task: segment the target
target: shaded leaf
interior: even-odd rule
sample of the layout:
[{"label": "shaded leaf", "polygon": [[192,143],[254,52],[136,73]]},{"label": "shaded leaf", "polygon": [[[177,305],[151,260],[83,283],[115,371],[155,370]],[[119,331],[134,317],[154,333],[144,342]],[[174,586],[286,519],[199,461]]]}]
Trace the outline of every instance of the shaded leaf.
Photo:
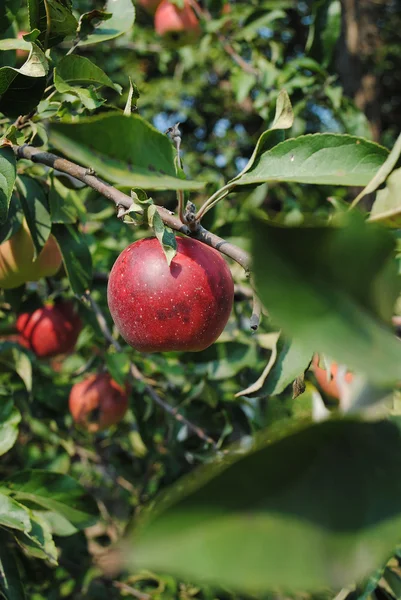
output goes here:
[{"label": "shaded leaf", "polygon": [[76,191],[63,185],[59,179],[52,173],[50,176],[49,202],[52,222],[57,223],[71,224],[77,222],[78,216],[82,217],[85,213],[85,208]]},{"label": "shaded leaf", "polygon": [[18,501],[37,509],[38,507],[58,513],[79,529],[87,527],[96,521],[98,512],[96,503],[81,485],[72,478],[66,475],[42,470],[27,470],[18,472],[3,482],[1,492],[10,494]]},{"label": "shaded leaf", "polygon": [[4,531],[0,529],[0,592],[5,598],[5,600],[25,600],[26,596],[24,590],[21,575],[19,571],[13,548],[10,542],[12,538]]},{"label": "shaded leaf", "polygon": [[76,123],[55,123],[50,126],[50,141],[53,146],[75,161],[92,168],[101,176],[120,185],[150,189],[199,189],[203,187],[203,183],[179,179],[176,175],[172,145],[166,137],[138,115],[125,116],[121,113],[109,113],[98,116],[85,118]]},{"label": "shaded leaf", "polygon": [[78,230],[75,226],[70,225],[57,224],[53,226],[52,232],[58,242],[62,256],[65,269],[72,289],[74,293],[81,296],[90,288],[92,280],[92,262],[91,255],[84,236]]},{"label": "shaded leaf", "polygon": [[32,557],[47,560],[53,565],[57,565],[57,550],[51,534],[50,528],[46,521],[38,515],[30,517],[31,525],[29,532],[18,532],[14,533],[14,537],[20,547],[22,547],[27,554]]},{"label": "shaded leaf", "polygon": [[14,21],[21,3],[21,0],[3,0],[0,4],[0,34],[6,31]]},{"label": "shaded leaf", "polygon": [[44,53],[37,44],[32,43],[30,53],[26,62],[18,69],[7,66],[0,68],[0,112],[2,112],[7,116],[15,116],[28,114],[37,106],[42,98],[46,84],[46,77],[48,70],[48,63]]},{"label": "shaded leaf", "polygon": [[29,358],[25,350],[17,343],[6,341],[0,342],[0,362],[16,372],[25,384],[26,389],[30,392],[32,389],[32,366]]},{"label": "shaded leaf", "polygon": [[51,48],[63,41],[66,37],[70,37],[75,34],[78,24],[72,12],[72,4],[70,0],[28,0],[29,18],[31,29],[37,29],[40,31],[39,40],[43,45],[45,49]]},{"label": "shaded leaf", "polygon": [[292,228],[277,227],[255,220],[252,226],[254,234],[253,252],[255,276],[258,294],[273,319],[297,344],[305,353],[323,352],[338,362],[357,372],[365,373],[369,380],[378,385],[395,385],[400,378],[401,346],[390,328],[391,317],[400,286],[400,281],[393,258],[394,240],[388,231],[372,224],[366,224],[361,216],[348,213],[341,226]]},{"label": "shaded leaf", "polygon": [[8,211],[14,186],[16,178],[16,159],[13,150],[9,147],[5,146],[0,148],[0,225],[5,223],[7,219]]},{"label": "shaded leaf", "polygon": [[47,196],[44,189],[37,180],[27,176],[19,176],[18,181],[18,188],[20,192],[20,200],[31,236],[34,246],[34,258],[36,258],[43,248],[47,241],[51,232],[51,219]]},{"label": "shaded leaf", "polygon": [[7,401],[2,397],[0,397],[0,456],[9,451],[13,446],[18,436],[18,425],[21,419],[21,414],[15,406],[13,401],[10,397]]},{"label": "shaded leaf", "polygon": [[[170,488],[139,522],[123,549],[126,557],[125,565],[131,568],[147,568],[173,573],[182,577],[227,585],[257,594],[277,587],[295,591],[305,589],[312,591],[328,587],[341,588],[361,579],[386,560],[399,541],[401,521],[401,489],[398,476],[401,465],[401,438],[399,428],[390,422],[364,423],[349,421],[326,421],[294,433],[285,430],[276,436],[272,431],[260,443],[244,453],[241,449],[213,465],[205,466]],[[317,481],[320,492],[316,493]]]}]

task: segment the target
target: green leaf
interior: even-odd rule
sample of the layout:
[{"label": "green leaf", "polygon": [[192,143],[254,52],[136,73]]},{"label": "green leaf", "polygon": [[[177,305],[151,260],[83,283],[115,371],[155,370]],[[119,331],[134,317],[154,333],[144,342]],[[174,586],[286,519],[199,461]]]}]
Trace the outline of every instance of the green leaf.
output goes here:
[{"label": "green leaf", "polygon": [[399,542],[401,522],[401,488],[398,475],[401,465],[401,438],[399,428],[389,422],[363,423],[352,421],[327,421],[293,433],[282,431],[279,440],[272,432],[263,434],[261,443],[245,453],[243,448],[212,465],[206,465],[172,487],[145,514],[124,545],[125,565],[132,569],[144,568],[171,573],[190,580],[207,581],[256,594],[273,589],[320,591],[327,587],[339,589],[361,579],[384,562]]},{"label": "green leaf", "polygon": [[79,46],[83,46],[87,45],[100,43],[117,37],[131,30],[135,21],[135,9],[132,0],[107,0],[104,12],[113,14],[111,18],[106,20],[101,20],[95,28],[92,33],[80,39]]},{"label": "green leaf", "polygon": [[37,106],[42,98],[46,85],[46,77],[48,70],[48,63],[44,53],[37,44],[32,43],[30,53],[26,62],[18,69],[7,66],[0,68],[0,111],[7,116],[16,116],[28,114]]},{"label": "green leaf", "polygon": [[274,357],[274,363],[268,366],[257,381],[252,385],[236,394],[236,397],[257,393],[258,396],[264,395],[273,396],[280,394],[302,374],[307,368],[312,358],[312,353],[304,348],[303,345],[295,340],[284,340],[280,337],[277,341]]},{"label": "green leaf", "polygon": [[29,18],[31,29],[38,29],[40,32],[39,40],[43,45],[46,50],[62,42],[66,37],[70,37],[75,34],[78,24],[72,12],[72,5],[71,0],[28,0]]},{"label": "green leaf", "polygon": [[20,502],[35,509],[41,508],[61,515],[77,528],[82,529],[94,523],[97,519],[98,512],[96,503],[81,485],[69,476],[43,470],[27,470],[16,473],[4,481],[1,489],[3,493],[7,492]]},{"label": "green leaf", "polygon": [[177,251],[177,247],[175,235],[172,229],[168,227],[166,227],[161,218],[156,206],[153,204],[148,207],[148,217],[150,226],[152,227],[158,240],[161,245],[169,266],[176,255]]},{"label": "green leaf", "polygon": [[365,139],[347,135],[331,134],[313,134],[287,140],[280,143],[271,148],[260,148],[251,167],[234,180],[236,185],[260,184],[269,181],[280,181],[330,185],[361,186],[366,186],[388,157],[387,149]]},{"label": "green leaf", "polygon": [[131,187],[141,187],[145,189],[201,189],[204,184],[178,178],[175,172],[173,150],[168,138],[157,130],[138,115],[125,116],[121,113],[109,113],[82,119],[76,123],[52,123],[50,131],[50,142],[57,149],[78,162],[94,169],[99,175],[112,182]]},{"label": "green leaf", "polygon": [[7,219],[8,211],[14,186],[16,178],[16,159],[13,150],[9,147],[5,146],[0,148],[0,225],[4,224]]},{"label": "green leaf", "polygon": [[27,509],[4,493],[4,489],[0,487],[0,526],[16,529],[20,531],[30,531],[31,525],[29,515]]},{"label": "green leaf", "polygon": [[369,221],[376,221],[392,227],[399,228],[401,224],[401,200],[400,196],[401,178],[401,168],[400,168],[393,171],[389,176],[386,182],[386,187],[378,191],[370,214]]},{"label": "green leaf", "polygon": [[51,534],[50,527],[44,519],[37,515],[30,518],[31,524],[31,529],[27,532],[18,532],[14,533],[14,537],[17,542],[29,556],[49,561],[53,565],[57,565],[57,550]]},{"label": "green leaf", "polygon": [[18,436],[18,425],[21,420],[21,415],[17,408],[15,407],[12,399],[5,400],[4,397],[0,397],[0,456],[9,451],[13,446]]},{"label": "green leaf", "polygon": [[19,176],[17,183],[20,194],[20,200],[31,236],[34,246],[34,258],[36,258],[43,248],[47,241],[51,232],[51,226],[52,226],[48,200],[44,189],[38,181],[28,176]]},{"label": "green leaf", "polygon": [[260,137],[257,143],[250,159],[244,169],[232,181],[237,184],[240,179],[257,164],[262,156],[272,148],[284,140],[284,134],[283,130],[291,127],[293,123],[294,117],[290,100],[286,90],[281,90],[277,99],[275,117],[271,128],[263,133]]},{"label": "green leaf", "polygon": [[77,222],[78,216],[82,217],[85,213],[85,208],[76,191],[63,185],[59,179],[52,173],[50,177],[49,202],[50,206],[51,219],[53,223],[58,223],[71,224]]},{"label": "green leaf", "polygon": [[375,175],[361,193],[354,199],[351,206],[355,206],[364,196],[373,192],[383,183],[396,165],[401,154],[401,133],[397,139],[391,151],[386,160],[380,168]]},{"label": "green leaf", "polygon": [[137,106],[136,101],[140,96],[139,90],[136,85],[129,76],[129,81],[130,85],[126,103],[124,110],[124,115],[129,116],[133,111],[137,110]]},{"label": "green leaf", "polygon": [[67,55],[61,59],[54,71],[54,83],[56,88],[61,94],[70,91],[76,85],[86,85],[105,86],[113,89],[120,93],[122,88],[118,85],[113,83],[103,70],[87,58],[75,55]]},{"label": "green leaf", "polygon": [[0,34],[6,31],[14,21],[21,4],[21,0],[2,0],[0,7]]},{"label": "green leaf", "polygon": [[92,278],[92,258],[84,236],[79,231],[76,226],[70,225],[57,224],[53,226],[52,232],[58,242],[63,259],[64,266],[73,292],[81,297],[91,286]]},{"label": "green leaf", "polygon": [[7,341],[0,342],[0,362],[17,373],[24,383],[28,392],[32,391],[32,366],[29,358],[26,352],[19,344]]},{"label": "green leaf", "polygon": [[13,548],[10,542],[12,538],[4,531],[0,529],[0,593],[4,596],[5,600],[25,600],[26,598],[22,581],[21,575],[19,571]]},{"label": "green leaf", "polygon": [[106,360],[107,368],[111,376],[120,386],[126,386],[129,375],[131,367],[131,362],[129,356],[124,352],[116,352],[112,350],[105,356]]},{"label": "green leaf", "polygon": [[365,374],[369,380],[378,385],[395,385],[400,378],[401,346],[393,334],[390,325],[394,304],[399,292],[400,282],[393,257],[394,241],[390,232],[378,226],[365,223],[359,214],[347,213],[340,225],[329,227],[298,227],[291,228],[277,227],[255,220],[252,225],[253,231],[253,250],[255,277],[258,294],[272,318],[297,344],[305,353],[324,353],[352,370]]}]

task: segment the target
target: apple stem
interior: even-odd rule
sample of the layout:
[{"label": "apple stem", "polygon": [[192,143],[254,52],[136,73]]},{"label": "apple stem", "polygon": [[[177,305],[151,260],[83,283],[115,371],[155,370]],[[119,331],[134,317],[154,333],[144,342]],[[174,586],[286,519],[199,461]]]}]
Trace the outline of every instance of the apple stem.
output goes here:
[{"label": "apple stem", "polygon": [[[151,386],[147,384],[144,376],[135,364],[130,362],[130,370],[131,374],[134,379],[143,383],[145,391],[156,404],[180,423],[184,425],[198,437],[210,445],[216,450],[218,449],[218,444],[198,426],[191,422],[179,412],[177,408],[173,407],[163,400]],[[99,306],[90,293],[89,291],[84,295],[84,299],[88,301],[94,313],[100,329],[107,342],[115,348],[117,352],[122,352],[122,348],[118,341],[114,338],[108,326],[106,319]]]}]

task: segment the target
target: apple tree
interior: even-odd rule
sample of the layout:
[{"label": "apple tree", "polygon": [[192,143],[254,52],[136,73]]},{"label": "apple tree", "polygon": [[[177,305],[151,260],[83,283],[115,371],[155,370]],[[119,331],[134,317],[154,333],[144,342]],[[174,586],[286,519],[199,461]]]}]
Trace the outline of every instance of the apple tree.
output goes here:
[{"label": "apple tree", "polygon": [[[401,594],[401,435],[400,168],[401,140],[395,108],[400,102],[394,40],[398,27],[392,6],[384,7],[380,20],[359,0],[360,22],[354,21],[347,3],[225,0],[5,0],[0,8],[0,596],[6,600],[137,598],[144,600],[239,600],[285,598],[337,599],[399,598]],[[382,53],[372,54],[362,43],[358,63],[345,68],[342,59],[353,47],[347,32],[359,29],[361,41],[368,30],[384,35]],[[368,79],[382,77],[389,101],[368,108]]]}]

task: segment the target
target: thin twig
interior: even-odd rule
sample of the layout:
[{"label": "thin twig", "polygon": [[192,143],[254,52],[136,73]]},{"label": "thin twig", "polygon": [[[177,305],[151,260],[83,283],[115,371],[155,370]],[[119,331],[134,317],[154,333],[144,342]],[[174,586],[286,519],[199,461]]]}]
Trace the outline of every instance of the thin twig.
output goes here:
[{"label": "thin twig", "polygon": [[[242,70],[252,75],[259,76],[260,74],[258,70],[244,60],[235,50],[228,39],[224,35],[219,32],[216,33],[217,38],[225,51]],[[190,0],[190,3],[194,11],[198,17],[203,18],[207,21],[212,21],[212,16],[206,8],[201,9],[195,0]]]},{"label": "thin twig", "polygon": [[253,307],[252,314],[250,320],[250,328],[255,332],[258,328],[260,323],[262,311],[262,306],[260,301],[258,297],[254,291],[253,296]]},{"label": "thin twig", "polygon": [[[134,363],[130,363],[130,371],[134,379],[143,383],[146,392],[156,404],[157,404],[166,412],[172,416],[179,422],[187,426],[187,428],[204,441],[213,446],[214,449],[217,449],[217,443],[199,427],[191,422],[180,413],[179,414],[178,409],[173,407],[163,400],[150,385],[145,382],[145,377]],[[111,333],[106,320],[99,306],[88,291],[85,296],[95,314],[100,330],[107,341],[115,348],[117,352],[121,352],[122,348],[118,341],[115,339]]]},{"label": "thin twig", "polygon": [[139,600],[151,600],[151,596],[147,593],[143,593],[128,585],[122,582],[114,581],[113,584],[115,587],[125,592],[138,599]]},{"label": "thin twig", "polygon": [[[132,205],[132,198],[96,176],[92,170],[78,165],[70,161],[28,145],[12,147],[17,158],[22,158],[51,167],[78,179],[114,203],[127,209]],[[174,230],[190,236],[216,249],[242,266],[247,273],[249,273],[251,264],[250,257],[247,252],[201,227],[195,232],[191,232],[177,217],[164,207],[157,206],[157,209],[164,223]]]}]

